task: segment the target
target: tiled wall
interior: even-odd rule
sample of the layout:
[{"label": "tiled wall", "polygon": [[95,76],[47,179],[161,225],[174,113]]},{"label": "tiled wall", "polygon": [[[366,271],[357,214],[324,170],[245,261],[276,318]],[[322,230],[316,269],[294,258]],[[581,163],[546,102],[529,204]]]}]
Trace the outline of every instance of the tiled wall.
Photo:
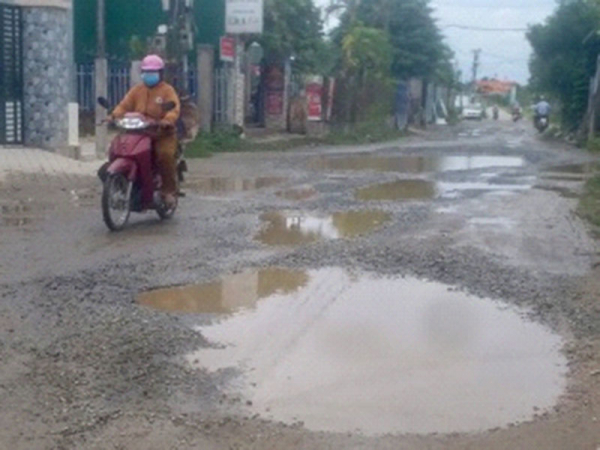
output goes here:
[{"label": "tiled wall", "polygon": [[23,11],[23,46],[24,80],[25,140],[26,145],[52,149],[64,148],[67,144],[68,134],[68,106],[70,90],[70,72],[71,64],[69,39],[71,26],[69,13],[66,9],[26,7]]}]

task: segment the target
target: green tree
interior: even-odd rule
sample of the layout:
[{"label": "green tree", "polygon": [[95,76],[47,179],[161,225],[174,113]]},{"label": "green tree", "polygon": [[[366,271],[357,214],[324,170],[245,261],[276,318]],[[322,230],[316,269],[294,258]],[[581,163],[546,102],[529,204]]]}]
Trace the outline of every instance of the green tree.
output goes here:
[{"label": "green tree", "polygon": [[388,77],[390,72],[391,58],[392,51],[388,36],[384,31],[373,28],[369,28],[359,24],[354,26],[344,38],[342,44],[343,60],[345,70],[354,75],[358,75],[362,79],[383,79]]},{"label": "green tree", "polygon": [[322,22],[319,9],[315,6],[312,0],[265,0],[264,32],[258,41],[264,47],[266,58],[272,62],[280,62],[291,56],[295,56],[295,69],[301,72],[308,72],[315,71],[321,66],[325,44],[323,39]]},{"label": "green tree", "polygon": [[342,41],[342,69],[341,74],[345,83],[347,102],[345,107],[347,119],[352,122],[362,121],[366,118],[379,118],[383,115],[387,115],[391,108],[390,99],[393,98],[390,91],[391,86],[390,69],[392,58],[392,50],[388,35],[382,30],[364,26],[358,22],[347,32]]},{"label": "green tree", "polygon": [[430,80],[434,80],[442,68],[447,68],[452,58],[452,54],[448,47],[444,44],[442,35],[433,18],[429,0],[372,0],[361,2],[358,7],[357,18],[368,26],[388,31],[393,51],[392,58],[392,74],[397,78],[421,77]]},{"label": "green tree", "polygon": [[600,25],[600,6],[598,0],[575,0],[571,1],[561,1],[553,15],[543,24],[532,26],[527,34],[534,51],[530,64],[531,77],[530,86],[538,92],[546,92],[560,103],[562,125],[572,130],[579,126],[586,112],[589,89],[589,81],[595,72],[597,56],[600,52],[600,39],[596,31]]}]

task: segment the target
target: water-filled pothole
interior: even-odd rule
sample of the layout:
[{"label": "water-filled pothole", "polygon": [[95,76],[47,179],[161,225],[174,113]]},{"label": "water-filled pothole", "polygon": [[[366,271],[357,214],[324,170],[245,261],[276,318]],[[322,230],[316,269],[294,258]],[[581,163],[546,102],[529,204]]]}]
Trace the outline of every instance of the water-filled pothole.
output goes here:
[{"label": "water-filled pothole", "polygon": [[590,174],[600,170],[600,163],[596,162],[587,162],[589,163],[573,164],[567,164],[555,166],[546,169],[546,172],[556,174],[572,174],[576,175],[581,174]]},{"label": "water-filled pothole", "polygon": [[1,217],[1,224],[8,227],[14,227],[18,228],[30,225],[34,222],[34,207],[31,202],[15,201],[15,202],[7,203],[0,205]]},{"label": "water-filled pothole", "polygon": [[301,186],[277,192],[276,195],[287,200],[300,201],[311,199],[317,195],[316,189],[312,186],[306,185],[308,186]]},{"label": "water-filled pothole", "polygon": [[398,181],[369,186],[358,190],[356,194],[357,199],[362,201],[377,200],[417,200],[432,199],[438,196],[439,193],[435,183],[423,180],[398,180]]},{"label": "water-filled pothole", "polygon": [[205,178],[200,178],[191,180],[185,183],[184,188],[206,195],[219,195],[237,193],[261,189],[271,187],[283,183],[287,179],[280,177],[261,177],[255,178],[233,177],[209,177]]},{"label": "water-filled pothole", "polygon": [[545,191],[554,192],[564,198],[572,199],[576,199],[580,197],[577,192],[567,187],[563,186],[555,186],[539,185],[534,188]]},{"label": "water-filled pothole", "polygon": [[356,198],[363,201],[380,200],[426,200],[440,197],[449,198],[453,198],[467,191],[477,192],[526,190],[533,187],[529,184],[495,184],[487,182],[437,182],[421,180],[408,179],[368,186],[357,190],[356,194]]},{"label": "water-filled pothole", "polygon": [[409,278],[393,278],[329,268],[305,272],[281,271],[282,282],[264,282],[264,278],[279,278],[279,272],[264,271],[248,272],[189,292],[182,288],[161,293],[174,306],[178,296],[183,295],[182,303],[213,304],[216,295],[221,306],[210,310],[236,311],[209,325],[197,327],[207,339],[223,348],[201,349],[187,356],[192,365],[211,371],[234,367],[243,372],[242,387],[251,409],[267,418],[289,422],[302,421],[308,429],[342,432],[360,430],[367,434],[475,432],[531,419],[536,411],[543,411],[554,405],[565,386],[566,361],[560,352],[562,340],[543,326],[526,320],[520,311],[506,305],[451,290],[445,285]]},{"label": "water-filled pothole", "polygon": [[203,284],[148,291],[138,296],[137,302],[142,305],[156,309],[166,311],[189,313],[220,314],[230,314],[243,310],[253,308],[258,300],[277,294],[285,295],[290,294],[308,283],[308,275],[302,272],[276,268],[270,268],[259,271],[248,271],[229,276],[224,279]]},{"label": "water-filled pothole", "polygon": [[319,170],[344,170],[348,171],[371,170],[385,172],[393,172],[417,174],[435,172],[474,170],[497,167],[522,167],[526,161],[521,157],[512,156],[478,155],[459,155],[425,156],[414,155],[384,156],[369,154],[361,154],[352,156],[336,157],[330,156],[317,158],[310,163],[311,168]]},{"label": "water-filled pothole", "polygon": [[390,219],[389,214],[383,211],[371,210],[341,212],[322,216],[318,215],[284,211],[267,213],[261,216],[261,221],[265,224],[255,238],[259,241],[268,245],[279,246],[307,244],[322,239],[352,238],[373,231]]}]

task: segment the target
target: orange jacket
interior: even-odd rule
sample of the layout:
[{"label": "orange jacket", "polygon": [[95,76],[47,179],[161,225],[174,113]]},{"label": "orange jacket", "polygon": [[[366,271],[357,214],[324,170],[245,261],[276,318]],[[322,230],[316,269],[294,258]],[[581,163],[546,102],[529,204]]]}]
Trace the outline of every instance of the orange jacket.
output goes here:
[{"label": "orange jacket", "polygon": [[[180,115],[180,100],[174,88],[164,81],[151,88],[147,87],[142,83],[135,86],[130,90],[122,101],[113,111],[112,116],[116,118],[122,117],[127,113],[134,112],[143,114],[155,120],[165,120],[174,126]],[[168,102],[175,102],[175,108],[169,111],[164,111],[162,105]]]}]

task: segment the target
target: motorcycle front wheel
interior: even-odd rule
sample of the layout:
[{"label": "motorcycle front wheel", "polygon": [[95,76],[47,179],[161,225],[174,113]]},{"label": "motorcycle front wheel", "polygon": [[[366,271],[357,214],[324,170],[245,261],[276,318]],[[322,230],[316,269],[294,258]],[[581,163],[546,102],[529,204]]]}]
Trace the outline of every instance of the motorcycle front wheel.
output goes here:
[{"label": "motorcycle front wheel", "polygon": [[102,209],[104,222],[111,231],[119,231],[123,229],[127,223],[130,215],[131,205],[131,193],[132,183],[122,174],[110,174],[106,179],[103,190],[102,201]]}]

